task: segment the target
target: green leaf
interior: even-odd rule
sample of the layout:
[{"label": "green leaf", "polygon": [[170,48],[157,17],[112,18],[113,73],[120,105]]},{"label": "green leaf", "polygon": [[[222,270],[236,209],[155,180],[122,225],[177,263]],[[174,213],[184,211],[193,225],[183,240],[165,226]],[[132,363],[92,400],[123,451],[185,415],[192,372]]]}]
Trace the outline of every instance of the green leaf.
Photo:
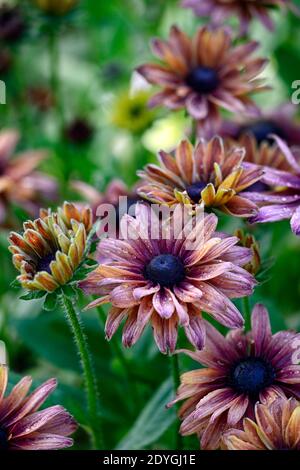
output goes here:
[{"label": "green leaf", "polygon": [[54,311],[57,306],[57,301],[58,301],[56,292],[55,292],[47,294],[43,307],[45,311]]},{"label": "green leaf", "polygon": [[32,300],[39,299],[45,296],[46,294],[46,292],[44,291],[31,291],[33,292],[28,292],[20,297],[21,300],[27,301]]},{"label": "green leaf", "polygon": [[16,278],[15,280],[11,282],[10,287],[13,289],[20,289],[21,285],[19,281]]},{"label": "green leaf", "polygon": [[88,274],[92,271],[94,270],[97,265],[98,264],[93,263],[93,265],[89,266],[83,266],[78,269],[75,273],[72,279],[72,281],[79,281],[85,279]]},{"label": "green leaf", "polygon": [[166,409],[166,405],[172,398],[174,394],[173,389],[172,382],[167,379],[160,387],[145,407],[129,432],[119,443],[116,448],[119,450],[137,450],[142,449],[158,440],[167,430],[172,425],[176,418],[176,414],[174,409]]}]

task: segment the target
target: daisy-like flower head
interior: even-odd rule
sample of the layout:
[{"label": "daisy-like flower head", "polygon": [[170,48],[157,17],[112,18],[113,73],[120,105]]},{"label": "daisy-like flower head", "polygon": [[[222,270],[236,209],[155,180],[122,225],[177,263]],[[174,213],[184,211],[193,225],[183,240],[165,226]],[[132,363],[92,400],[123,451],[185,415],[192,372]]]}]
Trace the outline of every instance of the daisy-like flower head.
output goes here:
[{"label": "daisy-like flower head", "polygon": [[263,172],[258,168],[245,168],[243,164],[245,153],[243,148],[235,146],[226,149],[221,138],[215,137],[209,141],[201,140],[195,148],[187,141],[182,141],[176,150],[175,157],[163,151],[159,153],[160,166],[150,164],[142,171],[137,174],[145,181],[138,190],[142,196],[156,202],[171,205],[179,202],[193,205],[202,203],[206,207],[213,207],[235,216],[248,217],[258,212],[255,204],[244,197],[242,192],[261,178]]},{"label": "daisy-like flower head", "polygon": [[34,3],[42,10],[48,13],[55,15],[63,15],[71,11],[78,2],[78,0],[34,0]]},{"label": "daisy-like flower head", "polygon": [[154,38],[153,45],[153,51],[161,60],[163,64],[146,64],[141,66],[136,70],[152,84],[160,86],[164,89],[152,97],[149,102],[150,106],[163,105],[173,109],[180,109],[185,108],[191,116],[199,122],[199,132],[206,137],[216,132],[220,125],[219,113],[221,108],[234,112],[255,115],[259,115],[259,110],[250,97],[252,93],[266,89],[257,77],[267,63],[266,59],[253,58],[252,53],[258,48],[258,43],[253,41],[239,46],[233,46],[231,35],[227,29],[211,29],[207,27],[200,28],[192,39],[174,25],[172,26],[168,42]]},{"label": "daisy-like flower head", "polygon": [[5,225],[10,225],[10,221],[8,220],[11,204],[15,204],[21,207],[27,212],[34,216],[38,214],[39,207],[43,199],[52,200],[56,198],[57,194],[57,184],[53,179],[48,176],[36,171],[36,167],[45,159],[46,155],[44,151],[27,151],[13,157],[14,151],[19,140],[19,133],[13,130],[5,130],[0,133],[0,224]]},{"label": "daisy-like flower head", "polygon": [[193,352],[187,350],[183,351],[204,366],[204,368],[188,372],[182,375],[177,397],[173,403],[180,400],[186,400],[179,413],[183,421],[180,430],[183,435],[198,434],[201,439],[201,447],[205,449],[217,449],[220,443],[221,434],[229,428],[240,428],[244,418],[254,419],[254,413],[256,401],[264,404],[274,401],[277,397],[300,398],[300,367],[296,349],[299,344],[300,334],[290,331],[282,331],[272,335],[268,313],[262,305],[257,304],[252,313],[252,330],[247,334],[240,330],[230,331],[225,338],[210,324],[206,325],[207,336],[205,350]]},{"label": "daisy-like flower head", "polygon": [[262,167],[264,172],[260,181],[245,191],[244,196],[252,201],[259,206],[259,210],[255,216],[251,217],[250,222],[255,223],[272,222],[290,218],[291,229],[296,235],[300,236],[300,160],[299,149],[296,148],[292,151],[283,140],[274,135],[273,137],[278,147],[270,147],[266,144],[260,147],[259,152],[251,154],[250,145],[246,149],[249,161],[254,160],[250,164],[250,168],[255,168]]},{"label": "daisy-like flower head", "polygon": [[184,7],[191,8],[197,16],[209,16],[214,24],[222,24],[226,18],[233,16],[238,16],[240,23],[240,34],[246,34],[250,23],[252,19],[257,18],[268,30],[273,30],[274,26],[270,14],[276,7],[284,8],[289,7],[296,12],[296,7],[292,4],[292,0],[209,0],[182,0],[182,6]]},{"label": "daisy-like flower head", "polygon": [[9,395],[5,396],[8,379],[8,370],[6,366],[0,365],[0,450],[54,450],[69,447],[73,445],[73,440],[67,436],[75,432],[77,428],[77,424],[72,417],[63,407],[58,405],[49,407],[39,411],[37,411],[56,387],[57,383],[55,379],[51,379],[40,386],[28,396],[28,393],[32,383],[31,377],[25,377],[14,387]]},{"label": "daisy-like flower head", "polygon": [[149,98],[149,91],[141,90],[132,94],[128,93],[124,93],[118,97],[115,102],[111,120],[112,120],[113,124],[120,128],[127,130],[134,133],[139,133],[144,131],[153,121],[155,115],[153,110],[150,110],[147,105]]},{"label": "daisy-like flower head", "polygon": [[219,134],[223,137],[230,137],[235,140],[238,140],[246,134],[251,134],[255,139],[257,144],[259,145],[263,142],[267,142],[270,144],[274,144],[274,139],[270,136],[274,134],[286,141],[289,146],[300,145],[300,123],[294,118],[298,107],[290,103],[284,103],[279,106],[266,112],[263,111],[261,117],[257,119],[252,119],[248,117],[239,115],[233,120],[224,120]]},{"label": "daisy-like flower head", "polygon": [[24,231],[22,235],[12,231],[9,238],[10,244],[9,249],[13,255],[13,264],[20,273],[17,278],[24,289],[52,292],[72,279],[75,270],[83,260],[86,247],[87,234],[92,228],[92,213],[89,207],[78,209],[72,204],[65,202],[62,208],[58,208],[57,212],[53,213],[49,210],[41,210],[39,218],[33,221],[24,222]]},{"label": "daisy-like flower head", "polygon": [[[127,226],[132,235],[125,240],[108,238],[99,243],[97,254],[106,261],[79,284],[86,293],[99,295],[101,297],[90,304],[91,308],[95,306],[110,302],[112,306],[106,324],[106,335],[109,340],[116,331],[122,320],[126,319],[123,334],[123,344],[128,347],[132,346],[139,338],[148,322],[152,325],[156,343],[161,352],[174,351],[176,345],[178,325],[183,326],[190,342],[201,350],[205,341],[205,329],[201,311],[207,312],[219,322],[233,328],[242,327],[243,319],[238,310],[229,299],[249,295],[256,283],[252,275],[240,267],[252,258],[249,249],[236,246],[238,239],[215,233],[218,218],[213,214],[187,221],[182,225],[182,208],[179,204],[166,225],[159,220],[159,215],[147,205],[137,204],[135,217],[124,215],[121,222],[121,230],[123,234]],[[153,238],[152,230],[157,229],[159,233]]]},{"label": "daisy-like flower head", "polygon": [[226,450],[300,450],[300,403],[293,398],[288,399],[278,398],[269,404],[257,404],[255,408],[255,420],[245,418],[242,430],[232,429],[226,432],[223,437],[224,446]]}]

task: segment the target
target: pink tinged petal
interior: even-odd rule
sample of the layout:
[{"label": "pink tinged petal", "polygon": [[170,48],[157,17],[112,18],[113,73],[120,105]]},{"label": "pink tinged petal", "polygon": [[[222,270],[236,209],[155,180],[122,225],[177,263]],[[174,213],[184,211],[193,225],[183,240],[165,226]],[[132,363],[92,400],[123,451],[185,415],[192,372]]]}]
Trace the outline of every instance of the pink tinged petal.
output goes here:
[{"label": "pink tinged petal", "polygon": [[176,74],[169,70],[165,67],[159,65],[153,64],[146,64],[137,68],[137,72],[141,74],[147,81],[153,84],[161,85],[166,86],[171,88],[175,88],[182,83],[181,78],[177,77]]},{"label": "pink tinged petal", "polygon": [[245,415],[249,403],[249,399],[246,395],[242,395],[238,397],[237,397],[235,401],[231,406],[228,412],[227,423],[229,427],[234,427]]},{"label": "pink tinged petal", "polygon": [[272,335],[271,328],[268,311],[262,304],[256,304],[253,310],[251,318],[251,324],[252,326],[251,335],[254,342],[255,354],[258,356],[265,350],[269,343]]},{"label": "pink tinged petal", "polygon": [[173,290],[175,295],[181,302],[188,303],[192,303],[196,300],[200,298],[201,298],[202,294],[201,290],[192,284],[188,282],[185,281],[180,283],[180,285],[174,287]]},{"label": "pink tinged petal", "polygon": [[280,428],[274,419],[270,412],[265,406],[258,404],[256,407],[255,412],[257,423],[262,432],[260,432],[260,437],[263,442],[268,449],[272,450],[279,449],[282,443],[282,436]]},{"label": "pink tinged petal", "polygon": [[133,295],[134,299],[139,300],[146,296],[157,293],[160,289],[160,286],[158,285],[154,286],[150,283],[143,287],[135,288],[133,291]]},{"label": "pink tinged petal", "polygon": [[237,246],[233,246],[230,251],[221,256],[223,261],[228,261],[235,264],[239,266],[245,266],[252,259],[252,255],[251,251],[247,248]]},{"label": "pink tinged petal", "polygon": [[50,419],[47,422],[39,431],[45,433],[58,434],[64,436],[68,436],[74,433],[78,429],[78,425],[72,416],[62,407],[60,407],[61,409],[60,413],[58,413]]},{"label": "pink tinged petal", "polygon": [[200,442],[202,450],[215,450],[219,448],[221,438],[223,433],[226,428],[226,413],[224,413],[216,419],[210,420],[203,433],[201,437],[201,441]]},{"label": "pink tinged petal", "polygon": [[126,347],[130,347],[135,344],[135,343],[139,338],[143,332],[144,326],[138,325],[137,320],[137,310],[135,309],[130,311],[124,326],[122,337],[122,341],[124,346]]},{"label": "pink tinged petal", "polygon": [[199,350],[200,350],[204,347],[205,343],[206,334],[206,330],[204,321],[200,312],[199,313],[198,315],[192,314],[194,315],[190,315],[189,324],[184,327],[186,335],[190,342]]},{"label": "pink tinged petal", "polygon": [[110,296],[111,303],[116,307],[121,308],[128,308],[137,304],[139,302],[134,298],[133,293],[133,287],[127,287],[123,285],[122,285],[113,289]]},{"label": "pink tinged petal", "polygon": [[18,411],[13,414],[5,425],[10,426],[17,422],[30,413],[33,413],[38,410],[39,407],[45,402],[49,395],[53,392],[57,385],[56,379],[51,379],[46,382],[37,388],[25,401],[18,410]]},{"label": "pink tinged petal", "polygon": [[178,333],[177,328],[177,321],[174,316],[167,320],[163,319],[155,313],[152,317],[152,322],[154,338],[157,345],[160,351],[165,354],[169,352],[174,352],[176,345]]},{"label": "pink tinged petal", "polygon": [[300,175],[293,175],[292,173],[285,171],[274,169],[270,167],[264,166],[264,173],[262,179],[262,181],[271,186],[280,186],[300,190]]},{"label": "pink tinged petal", "polygon": [[187,110],[192,117],[197,120],[200,120],[206,118],[208,113],[208,108],[207,99],[202,95],[198,95],[200,94],[193,93],[187,98],[186,103]]},{"label": "pink tinged petal", "polygon": [[233,267],[232,263],[226,262],[218,262],[214,263],[192,267],[187,274],[187,279],[192,279],[196,281],[202,281],[206,280],[211,279],[220,275],[229,270]]},{"label": "pink tinged petal", "polygon": [[186,304],[178,301],[176,297],[177,296],[172,293],[174,292],[169,291],[169,292],[171,296],[177,313],[179,320],[179,324],[183,326],[185,326],[189,324],[189,317]]},{"label": "pink tinged petal", "polygon": [[124,318],[126,318],[127,314],[128,314],[128,310],[124,309],[120,309],[115,307],[112,307],[109,312],[106,322],[105,326],[105,330],[106,340],[110,340],[117,330]]},{"label": "pink tinged petal", "polygon": [[0,134],[0,160],[2,164],[9,159],[13,152],[19,140],[19,133],[16,131],[12,130],[8,129],[10,130],[2,131]]},{"label": "pink tinged petal", "polygon": [[258,209],[255,203],[249,200],[248,200],[244,197],[239,196],[235,196],[229,201],[228,201],[224,207],[224,210],[232,215],[239,217],[249,217],[253,216],[257,213]]},{"label": "pink tinged petal", "polygon": [[[53,420],[59,416],[59,418],[64,410],[61,406],[57,405],[46,409],[26,416],[22,419],[17,422],[10,430],[14,438],[16,438],[36,432],[38,430],[47,424],[49,420]],[[59,434],[59,429],[56,429],[56,433]]]},{"label": "pink tinged petal", "polygon": [[295,211],[291,219],[291,228],[295,235],[300,236],[300,203],[299,206]]},{"label": "pink tinged petal", "polygon": [[279,137],[275,135],[270,136],[273,138],[284,155],[289,164],[293,169],[296,173],[300,174],[300,166],[287,144]]},{"label": "pink tinged petal", "polygon": [[221,408],[230,406],[232,399],[235,398],[234,394],[232,390],[228,388],[222,388],[209,393],[203,398],[199,402],[196,410],[187,417],[183,422],[180,428],[181,435],[189,435],[194,433],[198,431],[205,418],[209,417],[215,412]]},{"label": "pink tinged petal", "polygon": [[165,319],[169,319],[173,314],[175,310],[175,307],[171,293],[168,289],[162,288],[159,291],[154,294],[152,302],[153,302],[153,306],[156,311],[161,317]]},{"label": "pink tinged petal", "polygon": [[295,211],[295,207],[291,205],[271,205],[264,207],[260,208],[257,214],[249,220],[251,224],[252,223],[261,223],[272,222],[291,218]]},{"label": "pink tinged petal", "polygon": [[259,401],[263,404],[267,404],[272,403],[275,399],[280,398],[286,398],[282,384],[279,385],[281,386],[273,385],[272,385],[263,390],[259,393]]},{"label": "pink tinged petal", "polygon": [[17,409],[22,403],[30,389],[32,382],[31,377],[24,377],[20,382],[16,384],[10,394],[4,399],[0,408],[0,421],[3,423],[4,420],[11,415],[12,412]]},{"label": "pink tinged petal", "polygon": [[230,250],[233,246],[237,244],[239,240],[238,239],[237,237],[229,237],[222,240],[218,243],[212,246],[204,256],[201,260],[201,263],[207,263],[217,258],[222,258],[222,255]]},{"label": "pink tinged petal", "polygon": [[37,432],[29,436],[14,440],[11,442],[12,449],[29,450],[55,450],[62,449],[73,446],[73,439],[62,436],[49,433],[41,433]]},{"label": "pink tinged petal", "polygon": [[289,365],[279,370],[276,375],[276,379],[279,381],[290,384],[300,384],[300,365]]},{"label": "pink tinged petal", "polygon": [[196,306],[198,306],[204,311],[210,314],[220,323],[230,328],[239,328],[243,327],[244,323],[244,319],[239,311],[230,300],[217,289],[207,283],[199,283],[199,286],[203,293],[202,298],[197,302]]}]

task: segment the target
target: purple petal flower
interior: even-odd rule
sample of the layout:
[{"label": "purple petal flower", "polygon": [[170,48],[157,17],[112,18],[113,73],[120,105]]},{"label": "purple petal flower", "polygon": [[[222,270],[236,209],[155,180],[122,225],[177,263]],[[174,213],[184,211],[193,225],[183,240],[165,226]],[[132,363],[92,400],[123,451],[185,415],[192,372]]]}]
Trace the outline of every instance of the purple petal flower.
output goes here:
[{"label": "purple petal flower", "polygon": [[219,447],[222,434],[231,427],[241,428],[244,418],[254,418],[255,403],[269,403],[280,397],[286,398],[293,397],[298,399],[300,395],[300,366],[295,358],[296,347],[300,339],[300,335],[291,331],[282,331],[272,335],[268,312],[263,305],[257,304],[254,308],[252,314],[252,330],[248,333],[238,330],[232,330],[225,337],[212,326],[206,322],[206,342],[203,350],[194,352],[186,350],[182,351],[200,363],[204,368],[188,372],[182,375],[181,382],[176,398],[170,405],[182,400],[186,400],[180,410],[179,415],[182,420],[181,431],[182,435],[198,434],[201,440],[201,449],[215,449]]}]

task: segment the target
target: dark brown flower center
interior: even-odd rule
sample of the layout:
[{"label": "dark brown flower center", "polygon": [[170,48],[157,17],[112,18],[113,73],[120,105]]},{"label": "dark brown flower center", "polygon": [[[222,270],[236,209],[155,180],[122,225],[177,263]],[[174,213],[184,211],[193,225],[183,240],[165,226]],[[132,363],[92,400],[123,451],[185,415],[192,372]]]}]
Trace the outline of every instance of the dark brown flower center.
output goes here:
[{"label": "dark brown flower center", "polygon": [[0,427],[0,450],[7,450],[9,446],[8,442],[8,438],[7,433],[4,429]]},{"label": "dark brown flower center", "polygon": [[277,124],[273,122],[268,120],[258,121],[248,125],[242,126],[239,132],[239,136],[245,133],[252,133],[255,138],[257,143],[260,144],[264,141],[269,143],[273,143],[274,141],[270,136],[270,134],[275,134],[280,137],[284,138],[284,133]]},{"label": "dark brown flower center", "polygon": [[248,187],[243,191],[241,192],[265,192],[270,190],[271,188],[266,184],[260,181],[258,181]]},{"label": "dark brown flower center", "polygon": [[155,257],[145,266],[144,271],[144,277],[154,283],[159,284],[163,287],[172,287],[177,284],[184,280],[185,276],[185,271],[184,266],[180,258],[176,256],[169,254],[163,254]]},{"label": "dark brown flower center", "polygon": [[55,260],[55,254],[51,253],[49,254],[48,254],[42,258],[40,258],[37,264],[36,269],[37,272],[45,271],[51,274],[51,271],[50,266],[51,262]]},{"label": "dark brown flower center", "polygon": [[79,118],[77,118],[68,126],[65,132],[67,139],[71,142],[77,144],[82,144],[86,143],[91,140],[91,139],[93,135],[93,129],[89,122],[83,119]]},{"label": "dark brown flower center", "polygon": [[191,200],[197,204],[200,201],[201,197],[201,192],[207,185],[206,183],[202,182],[197,182],[193,184],[186,187],[186,191]]},{"label": "dark brown flower center", "polygon": [[217,73],[215,69],[208,67],[203,66],[199,66],[194,69],[187,75],[186,80],[186,84],[190,87],[195,91],[201,94],[207,94],[212,92],[216,90],[219,85],[220,81]]},{"label": "dark brown flower center", "polygon": [[239,393],[246,394],[255,399],[261,391],[272,384],[275,379],[275,372],[272,364],[261,358],[255,357],[249,357],[242,360],[233,366],[230,372],[229,382],[233,389]]}]

